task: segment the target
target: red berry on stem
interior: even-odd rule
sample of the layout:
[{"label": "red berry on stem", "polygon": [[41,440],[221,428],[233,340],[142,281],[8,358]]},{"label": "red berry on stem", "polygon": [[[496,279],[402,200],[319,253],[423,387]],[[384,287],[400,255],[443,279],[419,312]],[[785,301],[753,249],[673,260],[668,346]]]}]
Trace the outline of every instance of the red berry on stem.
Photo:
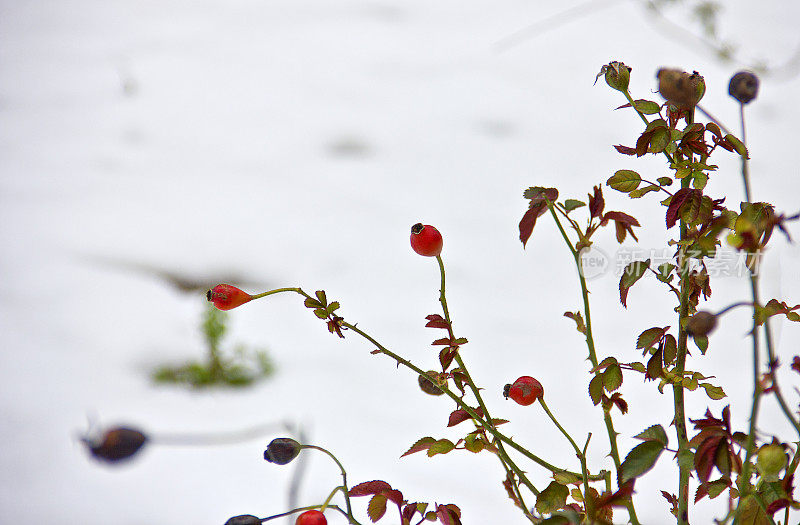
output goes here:
[{"label": "red berry on stem", "polygon": [[420,222],[412,226],[410,240],[412,249],[418,254],[424,256],[437,256],[441,253],[443,245],[443,240],[439,231],[434,227],[430,225],[424,225]]},{"label": "red berry on stem", "polygon": [[296,523],[296,525],[327,525],[327,521],[322,512],[315,510],[311,510],[303,513],[298,516]]},{"label": "red berry on stem", "polygon": [[253,297],[235,286],[224,284],[220,284],[207,291],[206,297],[208,301],[213,303],[215,307],[221,310],[230,310],[250,301]]},{"label": "red berry on stem", "polygon": [[543,396],[543,387],[537,380],[529,376],[522,376],[516,380],[513,384],[507,384],[504,388],[504,396],[508,399],[509,397],[519,404],[525,406],[530,405]]}]

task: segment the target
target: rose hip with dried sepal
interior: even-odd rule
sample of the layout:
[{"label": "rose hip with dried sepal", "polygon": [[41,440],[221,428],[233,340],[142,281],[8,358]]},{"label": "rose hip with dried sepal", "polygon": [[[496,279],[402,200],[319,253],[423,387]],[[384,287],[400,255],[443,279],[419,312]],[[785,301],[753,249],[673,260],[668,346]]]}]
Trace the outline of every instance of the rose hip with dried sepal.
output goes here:
[{"label": "rose hip with dried sepal", "polygon": [[716,328],[718,319],[717,320],[717,315],[707,311],[699,311],[690,317],[686,325],[686,332],[692,336],[706,336]]},{"label": "rose hip with dried sepal", "polygon": [[443,239],[439,231],[434,227],[430,225],[424,225],[420,222],[412,226],[411,231],[410,241],[412,249],[418,254],[424,256],[437,256],[441,253],[443,245]]},{"label": "rose hip with dried sepal", "polygon": [[220,284],[207,291],[206,296],[208,301],[213,303],[216,308],[220,310],[230,310],[248,302],[252,299],[251,295],[236,287],[228,284]]},{"label": "rose hip with dried sepal", "polygon": [[529,376],[521,376],[512,384],[505,385],[503,394],[506,399],[510,398],[519,404],[525,406],[530,405],[543,396],[543,387],[537,380]]},{"label": "rose hip with dried sepal", "polygon": [[303,513],[299,515],[296,521],[296,525],[327,525],[327,521],[322,512],[315,510],[311,510]]}]

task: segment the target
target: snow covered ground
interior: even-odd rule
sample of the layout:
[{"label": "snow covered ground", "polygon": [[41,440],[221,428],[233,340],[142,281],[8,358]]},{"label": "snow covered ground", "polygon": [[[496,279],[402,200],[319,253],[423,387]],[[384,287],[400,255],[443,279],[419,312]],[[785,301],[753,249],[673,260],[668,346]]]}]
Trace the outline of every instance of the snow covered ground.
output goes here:
[{"label": "snow covered ground", "polygon": [[[267,515],[284,510],[290,469],[264,463],[260,454],[272,435],[240,445],[211,448],[150,447],[133,463],[112,469],[89,460],[75,437],[85,430],[87,416],[103,423],[132,423],[154,433],[233,430],[269,422],[303,423],[315,442],[335,452],[348,469],[350,483],[383,478],[413,500],[457,503],[467,524],[523,523],[502,489],[500,467],[489,454],[398,458],[418,437],[459,437],[463,429],[445,429],[450,403],[419,394],[415,378],[353,336],[340,342],[293,296],[276,296],[232,312],[229,341],[268,347],[280,370],[274,379],[247,391],[190,391],[150,385],[146,372],[155,364],[200,356],[203,296],[182,294],[137,264],[213,281],[231,271],[269,287],[303,285],[342,302],[342,314],[398,352],[428,369],[437,361],[423,317],[437,311],[438,273],[434,261],[413,255],[408,246],[408,227],[419,220],[439,226],[445,237],[449,303],[457,333],[470,339],[463,351],[496,416],[511,419],[506,431],[537,452],[576,468],[571,451],[537,407],[521,407],[501,399],[502,385],[525,373],[541,379],[551,407],[576,437],[592,432],[591,461],[598,466],[608,451],[601,415],[586,396],[585,349],[564,312],[581,306],[573,267],[551,221],[542,220],[524,252],[516,236],[528,185],[558,186],[563,196],[580,198],[621,167],[657,174],[662,164],[620,157],[610,145],[632,143],[641,123],[629,112],[612,110],[625,101],[594,77],[601,65],[617,58],[633,66],[632,89],[637,98],[653,98],[655,70],[665,65],[703,72],[708,84],[703,106],[737,130],[738,107],[727,95],[727,79],[737,69],[658,30],[638,3],[621,1],[499,52],[497,42],[574,4],[554,1],[272,0],[128,2],[119,0],[0,1],[0,296],[0,522],[147,525],[182,523],[220,524],[236,513]],[[754,195],[794,213],[800,204],[797,160],[800,78],[763,79],[760,99],[748,109]],[[628,312],[618,304],[617,279],[610,273],[591,282],[599,354],[641,358],[632,341],[643,328],[673,322],[670,306],[650,300],[661,289],[644,281],[631,292]],[[775,66],[789,59],[797,44],[798,2],[726,2],[720,29],[751,58],[768,58]],[[697,353],[689,366],[716,375],[730,399],[710,403],[701,392],[687,396],[691,418],[732,403],[736,426],[745,426],[751,389],[745,311],[727,317],[706,358]],[[622,388],[631,412],[616,422],[624,437],[653,424],[669,425],[671,400],[631,375]],[[769,254],[763,295],[800,303],[800,250],[780,239]],[[665,523],[669,515],[659,490],[675,491],[675,476],[666,461],[637,485],[639,514],[644,524]],[[607,189],[608,209],[631,210],[644,223],[640,247],[661,249],[666,237],[661,213],[647,213],[653,199],[634,202]],[[320,455],[312,459],[301,502],[320,503],[339,480],[336,468]],[[743,197],[737,159],[725,158],[708,188],[732,206]],[[710,309],[749,297],[745,278],[718,279]],[[782,362],[799,352],[800,326],[778,325]],[[763,432],[790,435],[770,401],[764,407]],[[695,523],[709,523],[724,503],[704,500],[695,512]],[[597,244],[609,254],[617,250],[611,233],[602,233]],[[544,487],[548,473],[530,464],[531,479]],[[793,397],[792,376],[785,375],[785,391]],[[636,442],[626,437],[619,445],[626,453]]]}]

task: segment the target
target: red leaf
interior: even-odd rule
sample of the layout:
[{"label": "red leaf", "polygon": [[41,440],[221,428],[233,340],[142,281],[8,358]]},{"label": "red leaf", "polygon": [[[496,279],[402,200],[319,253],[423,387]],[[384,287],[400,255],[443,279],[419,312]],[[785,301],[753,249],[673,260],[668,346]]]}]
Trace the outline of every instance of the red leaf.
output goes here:
[{"label": "red leaf", "polygon": [[597,218],[601,217],[605,204],[602,192],[601,186],[598,185],[593,187],[593,194],[589,195],[589,202],[588,207],[592,218]]},{"label": "red leaf", "polygon": [[383,493],[392,490],[391,486],[384,481],[378,480],[369,481],[361,483],[351,488],[348,494],[353,497],[372,495]]},{"label": "red leaf", "polygon": [[633,217],[622,212],[614,211],[609,211],[604,214],[602,220],[605,225],[609,219],[614,220],[621,223],[639,227],[640,225],[637,219]]},{"label": "red leaf", "polygon": [[[448,424],[447,426],[450,427],[454,426],[464,421],[471,419],[471,417],[465,410],[461,409],[457,409],[450,414]],[[482,409],[479,407],[474,409],[477,414],[482,417],[483,413]]]},{"label": "red leaf", "polygon": [[441,339],[434,340],[432,344],[433,346],[437,345],[441,345],[452,346],[453,341],[449,338],[441,338]]},{"label": "red leaf", "polygon": [[538,218],[539,217],[544,214],[547,209],[547,204],[543,202],[532,206],[527,210],[519,224],[520,235],[519,237],[524,247],[529,239]]},{"label": "red leaf", "polygon": [[425,326],[427,327],[447,329],[449,326],[446,320],[440,315],[436,314],[425,316],[428,321]]},{"label": "red leaf", "polygon": [[[421,451],[430,449],[428,448],[437,441],[431,437],[424,437],[419,440],[407,451],[400,456],[402,457]],[[388,488],[391,489],[391,487]]]},{"label": "red leaf", "polygon": [[401,506],[403,502],[403,496],[401,491],[394,489],[384,492],[389,501],[391,501],[397,505]]},{"label": "red leaf", "polygon": [[606,494],[599,498],[596,503],[597,508],[601,508],[625,506],[626,502],[631,496],[633,494],[634,484],[635,480],[632,479],[623,484],[618,491],[612,494]]},{"label": "red leaf", "polygon": [[671,197],[669,206],[666,215],[666,225],[668,229],[674,226],[678,219],[680,208],[687,199],[693,190],[689,188],[681,188]]},{"label": "red leaf", "polygon": [[418,510],[416,503],[406,505],[403,509],[401,514],[403,522],[404,523],[410,522]]}]

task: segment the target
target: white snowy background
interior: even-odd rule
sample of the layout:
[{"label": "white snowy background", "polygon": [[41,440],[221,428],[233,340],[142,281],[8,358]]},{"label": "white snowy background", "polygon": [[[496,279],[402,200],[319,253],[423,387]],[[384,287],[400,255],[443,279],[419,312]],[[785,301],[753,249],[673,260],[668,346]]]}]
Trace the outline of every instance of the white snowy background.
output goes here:
[{"label": "white snowy background", "polygon": [[[229,1],[1,0],[0,19],[0,523],[138,524],[221,524],[235,514],[267,515],[284,511],[291,468],[266,464],[260,455],[272,435],[224,448],[147,447],[131,464],[109,467],[90,460],[77,439],[92,418],[104,424],[125,423],[156,433],[224,431],[284,420],[304,425],[314,442],[335,452],[348,469],[350,483],[384,478],[409,499],[459,504],[465,524],[523,523],[501,487],[502,470],[490,454],[398,457],[419,437],[459,437],[468,425],[445,429],[452,403],[420,394],[415,378],[353,335],[343,341],[331,336],[296,295],[271,297],[231,312],[228,342],[267,347],[279,368],[275,378],[245,391],[192,391],[151,385],[147,375],[153,365],[202,356],[203,343],[198,326],[206,302],[201,294],[182,294],[137,264],[210,280],[232,271],[269,287],[302,285],[308,291],[323,289],[342,304],[342,315],[424,368],[436,367],[435,331],[423,328],[425,315],[437,312],[438,272],[434,260],[417,257],[408,246],[409,227],[420,220],[437,226],[444,235],[449,302],[456,332],[471,341],[462,351],[495,416],[513,420],[503,430],[553,462],[578,469],[573,453],[537,406],[522,407],[501,398],[502,385],[524,374],[540,378],[550,406],[579,442],[591,431],[591,468],[599,468],[609,450],[601,413],[587,398],[586,347],[563,312],[581,307],[575,270],[552,222],[543,217],[525,251],[516,236],[528,185],[558,186],[563,197],[580,198],[619,168],[636,169],[655,179],[664,163],[619,156],[611,145],[633,143],[641,125],[619,94],[593,79],[602,64],[619,59],[633,67],[631,89],[637,98],[655,98],[655,71],[663,65],[701,71],[709,85],[703,106],[738,131],[738,106],[727,94],[727,81],[738,66],[721,63],[697,44],[684,45],[650,21],[640,2],[619,1],[499,52],[497,44],[522,29],[577,4],[553,1],[233,0]],[[747,109],[754,196],[790,213],[800,208],[797,156],[800,79],[788,75],[763,79],[760,98]],[[590,282],[598,354],[640,360],[634,337],[646,327],[676,323],[666,294],[656,283],[644,281],[631,290],[627,312],[618,303],[617,276],[609,274]],[[713,403],[700,390],[686,396],[690,418],[732,404],[735,425],[746,428],[752,390],[746,310],[726,315],[706,357],[695,351],[688,367],[715,375],[730,397]],[[797,46],[798,2],[725,2],[719,27],[748,60],[788,61]],[[629,374],[621,391],[630,404],[629,415],[615,417],[623,455],[637,442],[629,437],[657,422],[670,430],[671,398]],[[800,303],[800,251],[778,235],[766,263],[762,295]],[[666,454],[656,469],[637,484],[636,502],[642,523],[657,524],[671,521],[660,490],[675,491],[676,475]],[[639,247],[661,249],[669,236],[652,194],[637,202],[606,188],[607,208],[632,212],[642,222]],[[340,479],[334,464],[314,453],[302,490],[301,504],[321,503]],[[709,190],[735,209],[742,196],[738,159],[723,152]],[[709,310],[750,297],[745,277],[716,280]],[[775,327],[782,363],[799,352],[800,326],[777,322]],[[770,400],[765,400],[761,431],[795,439]],[[698,504],[692,522],[706,523],[723,512],[723,498]],[[546,486],[549,473],[520,459],[537,485]],[[616,244],[610,230],[597,235],[597,246],[613,255]],[[786,396],[796,405],[795,378],[784,366]],[[693,28],[685,11],[674,10],[675,21]],[[365,498],[354,500],[366,524]],[[329,512],[329,523],[345,523]]]}]

